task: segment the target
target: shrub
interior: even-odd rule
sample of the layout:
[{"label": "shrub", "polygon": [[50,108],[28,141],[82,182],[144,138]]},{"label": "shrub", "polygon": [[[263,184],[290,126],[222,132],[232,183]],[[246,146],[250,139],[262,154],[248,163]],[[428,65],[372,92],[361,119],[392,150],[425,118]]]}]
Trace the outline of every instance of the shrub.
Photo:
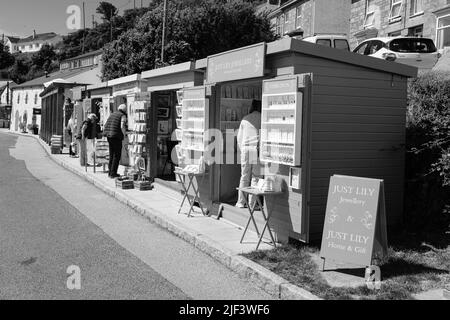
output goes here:
[{"label": "shrub", "polygon": [[405,209],[407,213],[407,223],[413,228],[426,231],[432,228],[446,228],[448,224],[448,216],[446,216],[445,207],[449,204],[450,178],[450,74],[431,72],[410,81],[408,88],[408,105],[406,135],[407,154],[406,159],[406,202]]}]

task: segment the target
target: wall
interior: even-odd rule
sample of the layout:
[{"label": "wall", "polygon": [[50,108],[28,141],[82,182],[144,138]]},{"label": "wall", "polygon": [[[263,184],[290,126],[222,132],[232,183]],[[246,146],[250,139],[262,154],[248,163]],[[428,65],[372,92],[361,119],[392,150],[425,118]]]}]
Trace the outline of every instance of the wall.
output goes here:
[{"label": "wall", "polygon": [[[8,104],[7,98],[8,94],[8,89],[6,88],[4,88],[4,89],[0,96],[0,104]],[[9,89],[9,100],[11,101],[11,97],[12,93],[11,89]]]},{"label": "wall", "polygon": [[[341,33],[348,34],[350,29],[349,25],[350,15],[350,4],[349,0],[335,0],[331,1],[327,0],[303,0],[299,1],[294,1],[292,4],[281,10],[272,14],[271,18],[283,16],[287,16],[291,19],[286,23],[284,23],[285,19],[280,19],[283,26],[282,35],[290,31],[300,28],[304,31],[303,37],[313,36],[316,33]],[[299,12],[301,12],[301,17],[299,17]]]},{"label": "wall", "polygon": [[[19,121],[21,123],[25,110],[27,114],[27,124],[32,124],[33,108],[41,107],[41,97],[38,95],[43,91],[43,87],[31,87],[29,88],[17,88],[12,91],[12,102],[11,125],[11,130],[16,132],[20,131],[19,126]],[[40,126],[41,120],[41,116],[37,114],[36,123]],[[25,97],[28,93],[28,101],[29,102],[25,103]],[[35,96],[37,93],[37,103],[35,103]],[[20,94],[20,99],[19,103],[17,102],[18,96]]]},{"label": "wall", "polygon": [[436,15],[432,12],[445,7],[450,4],[449,0],[423,0],[423,9],[424,13],[416,16],[410,16],[411,4],[411,0],[403,0],[403,5],[401,13],[401,20],[396,22],[391,22],[389,18],[391,5],[391,0],[376,0],[375,4],[377,8],[374,27],[379,31],[367,37],[360,38],[354,35],[364,30],[364,23],[366,8],[366,0],[353,0],[351,6],[350,31],[350,44],[352,49],[356,47],[358,43],[367,38],[373,36],[384,37],[393,32],[401,31],[401,35],[408,35],[408,28],[414,27],[423,24],[423,36],[432,39],[436,42]]}]

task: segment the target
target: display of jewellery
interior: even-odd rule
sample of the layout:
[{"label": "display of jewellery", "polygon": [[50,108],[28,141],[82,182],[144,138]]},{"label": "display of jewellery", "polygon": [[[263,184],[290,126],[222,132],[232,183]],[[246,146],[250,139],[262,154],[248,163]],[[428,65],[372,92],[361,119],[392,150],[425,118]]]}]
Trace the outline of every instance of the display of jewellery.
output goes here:
[{"label": "display of jewellery", "polygon": [[299,166],[301,163],[301,135],[302,113],[302,104],[303,94],[297,90],[297,77],[283,79],[273,79],[264,81],[265,85],[265,89],[263,93],[261,123],[261,139],[260,143],[261,157],[261,162],[269,162],[292,166]]}]

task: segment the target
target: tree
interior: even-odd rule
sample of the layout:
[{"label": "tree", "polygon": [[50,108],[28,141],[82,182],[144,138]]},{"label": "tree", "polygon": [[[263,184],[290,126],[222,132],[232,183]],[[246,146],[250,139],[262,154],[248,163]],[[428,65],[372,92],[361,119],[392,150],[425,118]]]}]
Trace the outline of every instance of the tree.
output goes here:
[{"label": "tree", "polygon": [[99,3],[99,5],[96,10],[97,13],[102,15],[104,20],[111,22],[111,19],[117,15],[118,13],[118,9],[112,4],[108,2],[104,1],[103,1]]},{"label": "tree", "polygon": [[54,70],[52,70],[52,65],[55,60],[56,60],[57,56],[55,52],[53,47],[47,44],[43,46],[42,47],[39,52],[36,53],[32,56],[31,61],[33,66],[37,66],[41,70],[50,72]]},{"label": "tree", "polygon": [[103,79],[107,80],[151,69],[161,65],[178,63],[203,58],[213,54],[260,42],[269,42],[275,40],[276,36],[271,29],[270,22],[266,14],[256,15],[252,3],[242,0],[223,1],[203,0],[197,1],[195,5],[186,5],[184,1],[180,1],[168,7],[166,32],[165,53],[166,58],[164,63],[160,61],[161,47],[163,4],[161,3],[143,16],[137,22],[135,27],[119,36],[117,40],[105,46],[103,57]]},{"label": "tree", "polygon": [[15,62],[14,55],[10,54],[8,46],[4,45],[4,43],[0,41],[0,70],[3,69],[7,68],[14,64],[14,60]]}]

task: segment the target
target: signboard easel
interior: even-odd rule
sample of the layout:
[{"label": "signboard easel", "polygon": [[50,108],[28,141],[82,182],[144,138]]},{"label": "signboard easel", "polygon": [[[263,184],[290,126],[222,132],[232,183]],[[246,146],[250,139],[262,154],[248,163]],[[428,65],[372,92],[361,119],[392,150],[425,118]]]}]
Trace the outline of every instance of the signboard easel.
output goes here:
[{"label": "signboard easel", "polygon": [[344,262],[355,265],[367,267],[371,266],[375,258],[382,259],[387,253],[387,239],[384,182],[383,180],[334,175],[330,181],[320,256],[323,260],[322,272],[325,268],[325,260],[330,260]]}]

